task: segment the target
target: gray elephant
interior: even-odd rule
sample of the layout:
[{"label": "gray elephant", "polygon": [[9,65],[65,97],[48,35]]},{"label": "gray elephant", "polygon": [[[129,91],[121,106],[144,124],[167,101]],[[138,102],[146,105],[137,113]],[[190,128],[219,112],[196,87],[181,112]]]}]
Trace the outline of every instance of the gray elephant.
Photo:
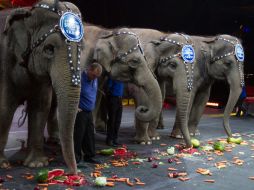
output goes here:
[{"label": "gray elephant", "polygon": [[[140,36],[141,40],[144,44],[144,48],[145,54],[147,58],[149,66],[154,72],[160,85],[162,96],[164,96],[165,92],[165,82],[172,82],[174,92],[177,98],[177,106],[178,112],[180,116],[179,120],[181,129],[185,137],[186,142],[187,146],[191,146],[187,123],[188,119],[188,114],[189,101],[191,97],[191,93],[194,74],[193,71],[196,66],[199,55],[195,54],[196,48],[192,43],[191,39],[185,35],[181,34],[166,34],[155,30],[147,29],[134,29],[135,32]],[[153,140],[160,139],[159,135],[156,130],[159,120],[159,116],[152,121],[148,123],[141,122],[137,118],[135,123],[136,127],[144,126],[147,130],[147,135],[145,138],[151,142],[149,138]],[[136,97],[138,105],[144,98],[143,94],[139,89]],[[185,55],[187,51],[183,51],[185,47],[191,53],[190,58]]]},{"label": "gray elephant", "polygon": [[[188,124],[190,133],[195,135],[197,132],[197,126],[199,122],[203,112],[206,104],[209,98],[211,87],[215,80],[222,80],[227,81],[230,87],[230,92],[227,104],[224,111],[223,125],[228,136],[231,137],[232,135],[231,130],[229,124],[229,118],[232,111],[238,99],[244,84],[244,68],[243,70],[244,52],[240,40],[235,37],[228,35],[220,35],[213,37],[209,38],[194,36],[191,37],[195,43],[195,45],[200,47],[200,51],[203,56],[203,58],[198,68],[198,74],[194,80],[194,88],[192,91],[192,97],[190,101],[189,119]],[[181,132],[179,129],[178,119],[176,116],[176,120],[171,136],[176,137],[181,137]]]},{"label": "gray elephant", "polygon": [[[126,82],[131,82],[143,89],[146,95],[150,101],[137,107],[135,112],[135,116],[142,121],[150,121],[157,117],[160,112],[162,105],[162,99],[158,84],[153,74],[147,64],[140,41],[137,35],[126,28],[124,28],[119,30],[113,31],[109,34],[104,36],[99,39],[96,45],[94,53],[94,60],[101,64],[104,67],[105,71],[109,73],[112,79],[121,81]],[[116,65],[110,68],[109,65]]]},{"label": "gray elephant", "polygon": [[81,67],[80,62],[83,43],[83,26],[79,9],[71,3],[48,0],[42,0],[36,4],[31,8],[22,8],[13,10],[7,18],[4,32],[0,35],[1,54],[0,87],[1,91],[0,96],[0,131],[1,135],[0,142],[0,167],[5,168],[9,166],[9,162],[4,155],[4,149],[7,140],[11,122],[16,109],[21,102],[27,101],[28,123],[28,145],[29,151],[23,165],[34,167],[47,166],[48,160],[43,151],[43,132],[48,116],[51,104],[52,92],[54,90],[56,94],[59,117],[59,131],[62,150],[65,161],[71,173],[77,173],[77,169],[73,149],[73,128],[79,99],[80,89],[79,81]]}]

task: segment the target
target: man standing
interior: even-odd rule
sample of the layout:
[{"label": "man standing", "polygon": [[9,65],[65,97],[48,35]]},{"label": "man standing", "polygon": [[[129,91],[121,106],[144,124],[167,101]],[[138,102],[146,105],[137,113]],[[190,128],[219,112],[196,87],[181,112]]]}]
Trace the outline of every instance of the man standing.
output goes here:
[{"label": "man standing", "polygon": [[79,106],[78,111],[75,122],[74,133],[74,146],[76,161],[78,164],[82,159],[82,150],[84,154],[84,161],[92,163],[99,163],[92,158],[95,156],[95,149],[94,128],[92,112],[95,106],[98,84],[97,78],[101,75],[102,71],[102,67],[97,63],[92,63],[94,64],[89,65],[88,69],[82,73],[81,80],[81,89]]},{"label": "man standing", "polygon": [[107,88],[108,109],[108,114],[107,129],[107,133],[106,144],[110,146],[116,146],[120,145],[117,141],[118,136],[118,132],[120,127],[122,115],[122,108],[123,110],[122,103],[122,97],[124,89],[124,85],[122,82],[113,80],[110,77],[108,80],[107,86],[108,90]]}]

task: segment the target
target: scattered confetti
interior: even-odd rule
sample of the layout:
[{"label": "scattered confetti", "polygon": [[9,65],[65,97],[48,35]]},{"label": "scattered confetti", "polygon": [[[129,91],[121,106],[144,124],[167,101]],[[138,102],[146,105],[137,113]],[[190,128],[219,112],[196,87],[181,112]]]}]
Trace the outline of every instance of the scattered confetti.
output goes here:
[{"label": "scattered confetti", "polygon": [[215,180],[204,180],[204,182],[211,183],[215,183]]},{"label": "scattered confetti", "polygon": [[196,172],[201,174],[204,175],[210,175],[211,177],[212,173],[211,174],[210,170],[202,168],[198,168],[196,171]]}]

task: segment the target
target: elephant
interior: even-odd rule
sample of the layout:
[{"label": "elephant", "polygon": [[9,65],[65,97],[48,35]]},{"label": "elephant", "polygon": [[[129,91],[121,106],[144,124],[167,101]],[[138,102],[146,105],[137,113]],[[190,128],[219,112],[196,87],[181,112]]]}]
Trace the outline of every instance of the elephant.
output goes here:
[{"label": "elephant", "polygon": [[[206,104],[209,98],[211,87],[215,80],[222,80],[227,81],[230,87],[230,92],[228,100],[224,112],[223,125],[225,130],[228,137],[232,137],[232,133],[229,124],[229,118],[232,111],[238,99],[244,85],[244,52],[240,40],[233,36],[227,35],[218,35],[214,37],[209,37],[191,36],[196,45],[200,47],[200,51],[201,51],[205,59],[200,63],[202,65],[198,67],[199,71],[198,80],[194,79],[194,89],[192,92],[191,106],[190,108],[188,125],[190,133],[195,135],[197,132],[197,126],[199,122],[203,112]],[[181,133],[176,117],[176,121],[172,131],[171,136],[176,137],[181,137]]]},{"label": "elephant", "polygon": [[158,84],[151,70],[148,66],[144,52],[138,36],[128,28],[122,28],[120,29],[114,30],[110,33],[101,37],[97,42],[94,51],[94,61],[95,61],[102,65],[105,70],[110,76],[114,80],[118,80],[126,83],[131,82],[133,83],[143,90],[149,100],[144,104],[138,106],[135,111],[135,117],[142,121],[148,122],[152,120],[158,116],[162,107],[162,99]]},{"label": "elephant", "polygon": [[14,113],[19,104],[27,100],[28,126],[28,154],[23,164],[30,167],[40,167],[48,165],[48,160],[43,151],[43,133],[50,109],[53,90],[56,94],[59,120],[59,134],[63,156],[70,173],[77,173],[77,169],[73,147],[73,127],[78,105],[80,90],[80,72],[81,68],[80,61],[83,55],[82,50],[84,46],[83,37],[83,26],[79,9],[73,3],[63,2],[58,2],[58,0],[41,0],[30,8],[22,8],[14,9],[7,18],[4,30],[0,35],[1,57],[0,68],[0,130],[1,134],[0,143],[0,168],[7,168],[10,164],[4,154],[4,148],[6,144],[11,123]]},{"label": "elephant", "polygon": [[[188,116],[189,102],[191,98],[191,93],[193,86],[194,70],[200,57],[200,55],[196,53],[198,47],[194,46],[192,41],[187,35],[175,33],[169,34],[161,32],[156,30],[146,29],[133,29],[137,34],[140,38],[144,45],[144,50],[149,66],[154,72],[156,76],[164,99],[165,95],[165,83],[168,82],[173,83],[173,90],[176,95],[177,108],[179,116],[179,127],[184,135],[187,146],[191,146],[190,137],[187,124]],[[147,134],[145,138],[148,139],[148,144],[150,144],[152,140],[160,139],[158,132],[156,131],[161,115],[160,113],[160,117],[155,118],[154,120],[148,123],[144,123],[136,118],[135,123],[136,128],[142,126],[147,129]],[[135,94],[135,98],[138,105],[141,99],[141,101],[145,99],[142,91],[138,90]],[[186,59],[183,50],[185,48],[190,48],[192,54],[190,60]]]}]

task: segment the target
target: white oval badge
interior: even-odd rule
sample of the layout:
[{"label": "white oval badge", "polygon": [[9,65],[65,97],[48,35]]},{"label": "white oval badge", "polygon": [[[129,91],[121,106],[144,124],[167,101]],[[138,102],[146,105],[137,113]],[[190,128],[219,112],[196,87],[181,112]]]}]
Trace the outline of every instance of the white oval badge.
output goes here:
[{"label": "white oval badge", "polygon": [[60,19],[60,27],[61,31],[63,34],[69,41],[80,42],[83,37],[84,33],[82,21],[81,21],[80,17],[75,14],[70,12],[67,12],[63,14]]},{"label": "white oval badge", "polygon": [[184,61],[188,63],[193,63],[195,58],[195,53],[194,48],[190,45],[184,45],[182,49],[182,53],[181,55]]},{"label": "white oval badge", "polygon": [[244,52],[243,48],[240,44],[236,44],[235,47],[235,55],[238,61],[239,61],[243,62],[244,60]]}]

